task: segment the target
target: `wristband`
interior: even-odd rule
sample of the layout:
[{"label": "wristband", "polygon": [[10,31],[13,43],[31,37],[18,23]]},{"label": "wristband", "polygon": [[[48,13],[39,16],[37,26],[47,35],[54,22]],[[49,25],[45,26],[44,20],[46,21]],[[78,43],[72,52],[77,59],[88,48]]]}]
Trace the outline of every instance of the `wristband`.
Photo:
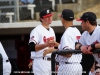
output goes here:
[{"label": "wristband", "polygon": [[91,52],[95,51],[96,47],[95,49],[95,44],[91,44],[92,49]]},{"label": "wristband", "polygon": [[80,45],[78,49],[81,50],[81,46],[83,45]]}]

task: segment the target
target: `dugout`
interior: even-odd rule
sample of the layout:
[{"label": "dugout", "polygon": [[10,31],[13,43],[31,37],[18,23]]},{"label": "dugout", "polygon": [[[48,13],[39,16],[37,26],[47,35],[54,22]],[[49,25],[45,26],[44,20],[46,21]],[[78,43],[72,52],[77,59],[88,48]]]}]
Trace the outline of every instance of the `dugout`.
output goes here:
[{"label": "dugout", "polygon": [[[0,24],[1,25],[0,32],[0,40],[2,44],[3,45],[6,52],[9,58],[12,63],[11,63],[13,67],[16,67],[17,72],[20,71],[27,71],[29,70],[28,66],[30,57],[30,53],[28,49],[28,47],[29,35],[32,29],[36,26],[40,24],[40,22],[19,22],[15,23],[6,23]],[[53,21],[52,25],[51,23],[51,28],[52,26],[56,34],[57,40],[57,42],[60,42],[60,39],[65,29],[64,28],[61,23],[61,21]],[[85,70],[90,67],[89,66],[89,64],[91,68],[91,66],[93,61],[91,60],[93,59],[92,56],[88,55],[83,55],[82,65],[86,68],[83,69]],[[82,31],[83,33],[81,26],[80,27],[80,22],[76,23],[78,22],[74,21],[74,26],[78,28],[82,34]],[[24,75],[29,75],[26,73],[24,74],[23,72]],[[14,69],[12,70],[13,72],[11,73],[14,73]],[[86,75],[88,74],[83,74]],[[99,23],[100,21],[97,23]]]}]

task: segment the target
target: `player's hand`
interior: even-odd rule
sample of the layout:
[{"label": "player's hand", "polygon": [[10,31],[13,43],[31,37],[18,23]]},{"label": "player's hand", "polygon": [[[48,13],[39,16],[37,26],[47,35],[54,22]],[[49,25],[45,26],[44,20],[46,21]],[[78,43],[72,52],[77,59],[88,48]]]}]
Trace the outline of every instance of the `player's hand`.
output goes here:
[{"label": "player's hand", "polygon": [[54,46],[57,47],[59,46],[59,43],[57,42],[56,41]]},{"label": "player's hand", "polygon": [[82,53],[87,54],[89,53],[87,53],[88,47],[89,46],[81,46],[81,48],[80,48],[82,52]]},{"label": "player's hand", "polygon": [[56,46],[55,45],[55,41],[53,40],[49,40],[46,42],[47,46],[52,47]]},{"label": "player's hand", "polygon": [[87,53],[89,54],[93,54],[93,52],[91,52],[92,48],[93,47],[89,46],[88,47]]},{"label": "player's hand", "polygon": [[44,51],[43,56],[46,56],[49,52],[49,50],[47,49],[45,50]]},{"label": "player's hand", "polygon": [[29,69],[30,67],[31,69],[33,62],[30,62],[28,65]]},{"label": "player's hand", "polygon": [[53,48],[49,48],[45,50],[44,51],[43,56],[44,56],[56,50]]}]

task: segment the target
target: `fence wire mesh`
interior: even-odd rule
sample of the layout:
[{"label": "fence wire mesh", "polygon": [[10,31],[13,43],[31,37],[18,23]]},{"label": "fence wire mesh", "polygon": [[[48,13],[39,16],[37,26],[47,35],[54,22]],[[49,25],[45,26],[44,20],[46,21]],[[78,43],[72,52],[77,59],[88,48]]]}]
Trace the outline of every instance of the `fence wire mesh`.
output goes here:
[{"label": "fence wire mesh", "polygon": [[[37,14],[40,15],[38,13],[41,9],[46,8],[50,8],[53,12],[53,10],[56,11],[56,8],[57,4],[61,3],[59,2],[60,0],[0,0],[0,23],[13,22],[24,20],[40,20],[36,18],[38,17]],[[71,3],[76,0],[61,0],[62,2],[63,3]],[[52,1],[55,1],[54,3],[56,4],[54,5],[52,5]],[[31,6],[34,5],[36,6]]]},{"label": "fence wire mesh", "polygon": [[[99,68],[100,70],[100,63],[99,65],[100,62],[96,62],[100,60],[98,59],[94,59],[96,58],[92,56],[99,55],[100,51],[100,50],[98,50],[94,51],[93,55],[89,54],[83,54],[81,51],[77,50],[66,50],[62,51],[56,50],[58,51],[54,51],[52,54],[51,59],[51,71],[52,73],[50,74],[55,75],[89,75],[89,74],[91,71],[92,69],[93,75]],[[64,55],[67,54],[72,54],[71,57],[65,56]],[[82,54],[82,58],[81,56]]]}]

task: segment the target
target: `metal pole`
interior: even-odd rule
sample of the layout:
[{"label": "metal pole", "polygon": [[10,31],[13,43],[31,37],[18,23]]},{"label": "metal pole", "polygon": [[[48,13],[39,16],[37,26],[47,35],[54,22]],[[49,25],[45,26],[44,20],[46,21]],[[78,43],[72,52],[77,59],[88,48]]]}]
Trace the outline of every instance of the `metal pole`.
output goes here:
[{"label": "metal pole", "polygon": [[82,11],[83,7],[82,9],[82,0],[78,0],[78,4],[80,5],[78,9],[80,11]]},{"label": "metal pole", "polygon": [[20,20],[19,13],[19,0],[17,0],[17,20],[19,21]]},{"label": "metal pole", "polygon": [[62,4],[62,0],[59,0],[59,4]]},{"label": "metal pole", "polygon": [[62,0],[59,0],[59,3],[62,11]]},{"label": "metal pole", "polygon": [[19,0],[15,0],[16,4],[16,18],[18,22],[20,20],[19,15]]}]

